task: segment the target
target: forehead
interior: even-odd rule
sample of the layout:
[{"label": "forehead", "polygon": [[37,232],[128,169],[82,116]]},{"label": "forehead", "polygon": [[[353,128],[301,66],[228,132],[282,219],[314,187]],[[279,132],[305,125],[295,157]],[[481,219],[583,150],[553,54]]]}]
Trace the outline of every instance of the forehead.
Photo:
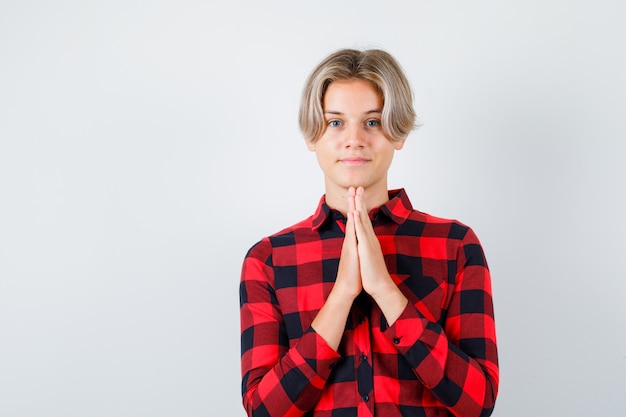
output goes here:
[{"label": "forehead", "polygon": [[367,81],[359,79],[350,79],[348,80],[340,80],[331,82],[326,90],[323,101],[323,106],[325,111],[331,110],[336,111],[343,109],[349,109],[355,111],[362,110],[369,113],[373,110],[382,110],[383,100],[382,96],[374,85]]}]

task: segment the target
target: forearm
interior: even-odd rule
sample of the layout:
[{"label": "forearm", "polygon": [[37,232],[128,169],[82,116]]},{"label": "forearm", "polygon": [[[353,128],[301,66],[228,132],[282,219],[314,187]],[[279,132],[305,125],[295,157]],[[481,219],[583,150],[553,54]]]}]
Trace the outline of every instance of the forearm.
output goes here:
[{"label": "forearm", "polygon": [[340,356],[312,329],[303,329],[304,333],[293,335],[290,339],[282,307],[279,302],[274,287],[273,269],[268,264],[271,252],[268,241],[264,240],[253,248],[244,261],[240,287],[241,351],[242,393],[244,407],[249,416],[300,416],[315,406],[334,363]]},{"label": "forearm", "polygon": [[387,284],[377,291],[372,291],[371,295],[374,300],[381,310],[388,324],[392,326],[405,309],[408,303],[408,300],[389,276],[387,274]]},{"label": "forearm", "polygon": [[[299,417],[314,408],[319,399],[333,365],[340,357],[312,330],[303,335],[296,345],[289,349],[282,349],[280,357],[271,357],[267,362],[276,361],[270,368],[260,367],[249,368],[246,359],[242,357],[243,385],[243,404],[249,416],[280,416]],[[255,356],[266,354],[272,356],[271,349],[259,350]]]},{"label": "forearm", "polygon": [[335,291],[331,291],[325,303],[316,316],[311,325],[314,330],[320,335],[333,350],[337,351],[344,333],[346,323],[354,298],[350,296],[340,295]]},{"label": "forearm", "polygon": [[[271,416],[299,416],[315,407],[329,375],[333,363],[339,359],[337,351],[343,335],[347,318],[351,309],[353,297],[343,295],[337,290],[331,293],[313,321],[310,328],[291,349],[280,343],[282,330],[280,322],[266,323],[250,332],[255,334],[261,331],[265,333],[263,340],[275,340],[275,345],[262,345],[254,348],[242,356],[242,366],[244,385],[244,406],[250,417],[263,410]],[[258,358],[255,367],[254,358]],[[251,306],[244,306],[245,311]]]},{"label": "forearm", "polygon": [[411,366],[415,374],[432,393],[458,417],[485,417],[491,414],[496,398],[499,382],[499,374],[496,335],[490,276],[481,248],[473,234],[468,232],[463,246],[458,249],[457,265],[461,265],[454,275],[454,282],[450,287],[449,300],[445,304],[445,316],[434,315],[421,300],[409,305],[395,322],[385,333]]},{"label": "forearm", "polygon": [[386,330],[387,336],[410,365],[418,379],[452,412],[459,417],[475,417],[490,415],[494,405],[498,386],[498,373],[497,354],[492,329],[492,322],[486,321],[486,333],[482,337],[453,343],[439,324],[424,318],[414,306],[408,306],[396,323]]}]

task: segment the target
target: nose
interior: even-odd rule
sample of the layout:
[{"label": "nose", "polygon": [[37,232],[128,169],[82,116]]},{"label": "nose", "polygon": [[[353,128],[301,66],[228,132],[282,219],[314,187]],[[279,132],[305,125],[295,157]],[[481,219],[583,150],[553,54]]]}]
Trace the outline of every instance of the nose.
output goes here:
[{"label": "nose", "polygon": [[345,148],[364,148],[366,141],[366,133],[361,125],[357,123],[351,123],[345,131],[346,135],[344,142]]}]

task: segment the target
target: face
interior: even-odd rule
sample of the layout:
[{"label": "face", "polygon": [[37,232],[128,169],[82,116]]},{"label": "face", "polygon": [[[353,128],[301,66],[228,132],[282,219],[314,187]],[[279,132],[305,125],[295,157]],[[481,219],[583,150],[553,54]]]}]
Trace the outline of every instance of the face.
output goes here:
[{"label": "face", "polygon": [[332,82],[328,87],[323,102],[324,117],[326,124],[325,131],[317,141],[306,143],[310,150],[315,152],[320,166],[324,173],[327,194],[344,196],[348,188],[362,186],[367,193],[387,195],[387,173],[391,163],[394,151],[402,148],[404,142],[392,142],[385,135],[381,125],[383,99],[374,86],[364,80],[352,79]]}]

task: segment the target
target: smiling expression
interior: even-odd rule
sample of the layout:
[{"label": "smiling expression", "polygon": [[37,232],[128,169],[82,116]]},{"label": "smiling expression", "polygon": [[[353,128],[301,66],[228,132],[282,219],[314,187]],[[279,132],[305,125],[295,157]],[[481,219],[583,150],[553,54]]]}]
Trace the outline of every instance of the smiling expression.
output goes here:
[{"label": "smiling expression", "polygon": [[394,151],[402,148],[404,141],[391,142],[385,135],[381,125],[383,98],[373,85],[360,79],[333,81],[327,88],[323,102],[323,106],[326,128],[322,135],[314,142],[307,142],[308,148],[316,153],[318,162],[324,174],[327,195],[344,195],[349,187],[364,187],[366,192],[381,195],[387,195],[387,173],[392,160]]}]

